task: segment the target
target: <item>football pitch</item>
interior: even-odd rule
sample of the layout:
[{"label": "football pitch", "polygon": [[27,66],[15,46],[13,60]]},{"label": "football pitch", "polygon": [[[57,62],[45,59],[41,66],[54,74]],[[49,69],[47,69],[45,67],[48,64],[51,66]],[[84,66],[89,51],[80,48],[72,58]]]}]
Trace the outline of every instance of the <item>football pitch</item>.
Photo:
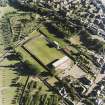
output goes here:
[{"label": "football pitch", "polygon": [[33,39],[25,44],[24,47],[28,49],[30,52],[31,53],[37,57],[46,65],[54,61],[54,60],[62,58],[64,55],[64,54],[55,48],[48,45],[50,44],[48,42],[43,35],[40,35],[40,36],[34,39]]}]

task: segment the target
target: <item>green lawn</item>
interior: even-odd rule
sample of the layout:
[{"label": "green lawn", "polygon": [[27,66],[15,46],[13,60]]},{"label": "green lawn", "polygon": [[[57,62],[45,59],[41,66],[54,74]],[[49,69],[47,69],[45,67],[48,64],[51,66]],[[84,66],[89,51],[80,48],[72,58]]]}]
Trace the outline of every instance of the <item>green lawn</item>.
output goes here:
[{"label": "green lawn", "polygon": [[46,70],[35,60],[22,48],[20,47],[19,46],[16,50],[16,51],[21,53],[22,56],[24,61],[28,61],[29,66],[32,66],[30,67],[34,66],[35,71],[41,72]]},{"label": "green lawn", "polygon": [[55,48],[54,47],[50,47],[48,46],[48,42],[42,37],[40,37],[34,40],[29,41],[29,42],[24,45],[30,52],[36,56],[46,65],[57,59],[59,59],[63,57],[64,55],[59,51]]},{"label": "green lawn", "polygon": [[60,38],[56,37],[57,36],[49,32],[47,28],[45,27],[41,27],[39,30],[40,32],[47,36],[50,40],[55,41],[56,41],[61,45],[59,46],[64,47],[68,44],[65,42],[64,41],[64,40]]},{"label": "green lawn", "polygon": [[35,36],[36,36],[40,33],[39,32],[38,33],[35,29],[33,32],[29,34],[30,37]]}]

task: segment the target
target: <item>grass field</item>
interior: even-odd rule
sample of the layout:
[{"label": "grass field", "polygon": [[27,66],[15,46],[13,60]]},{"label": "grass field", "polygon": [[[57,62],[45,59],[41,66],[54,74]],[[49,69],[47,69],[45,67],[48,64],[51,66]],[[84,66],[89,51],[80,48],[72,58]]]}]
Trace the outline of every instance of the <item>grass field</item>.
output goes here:
[{"label": "grass field", "polygon": [[[14,60],[13,61],[7,60],[9,59],[5,59],[1,62],[0,63],[0,105],[18,105],[18,103],[16,103],[12,104],[12,100],[14,99],[17,94],[16,89],[17,91],[17,87],[15,86],[10,86],[12,85],[12,81],[16,78],[19,77],[18,72],[19,71],[13,70],[14,69],[9,67],[10,65],[14,65],[19,62]],[[6,7],[0,7],[0,20],[2,20],[2,18],[4,15],[5,17],[7,13],[8,14],[12,12],[16,12],[17,10],[12,7],[11,8],[8,4]],[[4,49],[3,40],[1,29],[0,32],[0,56],[1,56],[5,53]],[[20,82],[24,85],[27,78],[27,76],[23,76],[22,75],[21,80]]]},{"label": "grass field", "polygon": [[34,66],[35,68],[34,67],[35,71],[40,72],[45,71],[45,69],[36,61],[23,49],[24,48],[19,47],[16,49],[18,53],[19,52],[20,52],[22,56],[24,61],[28,61],[28,63],[31,67]]},{"label": "grass field", "polygon": [[29,41],[29,42],[24,45],[30,52],[36,56],[46,65],[57,59],[59,59],[63,57],[64,55],[59,51],[55,48],[54,47],[50,47],[48,46],[48,42],[45,40],[43,36],[41,37],[41,36],[37,38],[37,39]]},{"label": "grass field", "polygon": [[57,41],[60,45],[61,47],[65,47],[67,44],[63,39],[59,38],[54,34],[49,32],[49,30],[45,27],[41,27],[39,30],[40,32],[47,36],[50,40],[55,41]]},{"label": "grass field", "polygon": [[[0,75],[1,73],[0,80],[0,92],[2,93],[2,97],[0,97],[2,101],[2,105],[13,105],[12,102],[13,98],[17,95],[17,91],[16,93],[17,87],[15,86],[10,86],[12,85],[12,81],[16,78],[19,77],[18,72],[18,71],[12,69],[14,68],[7,67],[12,64],[13,65],[14,65],[19,62],[17,61],[12,60],[14,61],[10,61],[6,59],[4,59],[3,62],[0,63]],[[21,76],[21,79],[19,83],[25,84],[25,82],[27,78],[27,76]],[[17,105],[18,105],[18,103],[14,104]]]}]

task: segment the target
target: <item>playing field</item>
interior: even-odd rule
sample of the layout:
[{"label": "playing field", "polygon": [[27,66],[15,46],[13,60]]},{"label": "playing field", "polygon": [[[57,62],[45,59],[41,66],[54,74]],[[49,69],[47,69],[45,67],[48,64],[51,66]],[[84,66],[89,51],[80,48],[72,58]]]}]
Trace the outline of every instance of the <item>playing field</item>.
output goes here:
[{"label": "playing field", "polygon": [[25,47],[26,48],[33,54],[36,56],[46,65],[57,59],[59,59],[63,57],[64,55],[59,51],[55,48],[53,47],[49,47],[48,45],[48,41],[44,38],[45,37],[41,35],[41,36],[38,37],[30,41],[24,45]]},{"label": "playing field", "polygon": [[28,63],[29,65],[27,66],[31,66],[31,70],[33,65],[35,71],[38,72],[42,72],[46,70],[35,60],[23,49],[24,48],[19,47],[15,50],[18,52],[20,52],[22,56],[24,61],[28,61]]}]

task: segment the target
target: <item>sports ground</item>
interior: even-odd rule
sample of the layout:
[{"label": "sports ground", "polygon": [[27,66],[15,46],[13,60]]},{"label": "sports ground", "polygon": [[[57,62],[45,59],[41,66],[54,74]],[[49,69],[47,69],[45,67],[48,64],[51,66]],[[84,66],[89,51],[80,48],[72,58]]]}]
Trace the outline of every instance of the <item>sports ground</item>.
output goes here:
[{"label": "sports ground", "polygon": [[49,46],[49,44],[45,37],[42,35],[41,35],[38,37],[33,39],[25,44],[24,47],[28,49],[31,53],[37,57],[46,65],[56,60],[57,59],[59,59],[63,57],[65,55],[63,53],[58,50],[54,47]]}]

